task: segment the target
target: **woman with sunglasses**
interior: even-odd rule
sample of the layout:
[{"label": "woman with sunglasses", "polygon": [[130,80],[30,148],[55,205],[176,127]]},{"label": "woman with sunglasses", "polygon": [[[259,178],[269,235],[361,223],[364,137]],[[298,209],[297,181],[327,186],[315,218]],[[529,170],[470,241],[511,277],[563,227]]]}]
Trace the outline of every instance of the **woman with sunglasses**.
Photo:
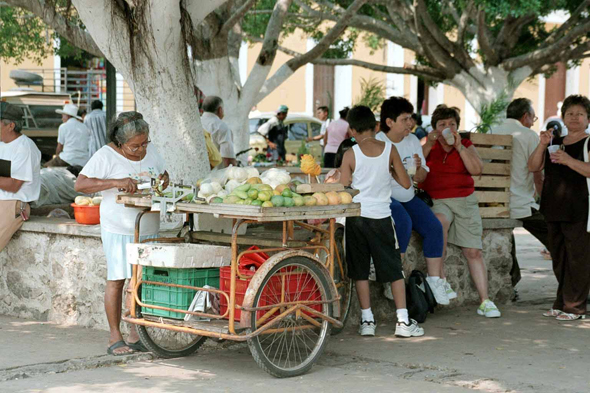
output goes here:
[{"label": "woman with sunglasses", "polygon": [[[101,237],[107,262],[107,280],[105,296],[105,309],[110,330],[110,338],[107,353],[118,356],[129,354],[135,350],[144,351],[135,328],[131,328],[127,343],[123,338],[120,330],[122,295],[126,280],[131,278],[131,265],[126,262],[126,244],[134,242],[135,218],[140,210],[126,207],[116,203],[116,195],[121,192],[133,193],[138,192],[138,183],[150,182],[152,178],[158,178],[163,184],[164,190],[168,185],[169,180],[164,161],[149,140],[149,126],[139,112],[122,112],[109,130],[109,138],[111,142],[97,151],[83,168],[76,182],[76,191],[88,194],[102,192],[103,200],[100,206],[101,226]],[[140,231],[140,240],[157,237],[160,223],[158,215],[146,215],[142,220]]]}]

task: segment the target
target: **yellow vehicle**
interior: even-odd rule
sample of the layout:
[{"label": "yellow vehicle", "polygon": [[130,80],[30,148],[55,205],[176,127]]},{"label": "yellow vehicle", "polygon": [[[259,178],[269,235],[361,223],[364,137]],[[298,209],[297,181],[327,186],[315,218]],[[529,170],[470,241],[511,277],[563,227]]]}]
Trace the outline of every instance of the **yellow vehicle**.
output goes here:
[{"label": "yellow vehicle", "polygon": [[[296,157],[302,142],[309,138],[317,136],[320,134],[322,123],[319,119],[304,114],[288,113],[284,123],[288,130],[288,138],[285,144],[288,160],[289,156]],[[267,146],[265,138],[258,133],[258,128],[269,120],[274,114],[274,112],[267,112],[249,116],[250,134],[250,147],[254,149],[250,150],[250,155],[254,156],[265,151]],[[311,155],[315,157],[317,161],[321,161],[322,153],[322,149],[319,140],[305,143]]]},{"label": "yellow vehicle", "polygon": [[65,104],[71,102],[71,95],[64,93],[54,93],[40,92],[29,89],[16,89],[0,93],[0,100],[19,106],[23,111],[24,115],[23,128],[22,133],[32,139],[42,153],[42,161],[47,161],[52,158],[56,151],[58,130],[59,127],[62,123],[61,115],[55,112],[56,109],[62,109]]}]

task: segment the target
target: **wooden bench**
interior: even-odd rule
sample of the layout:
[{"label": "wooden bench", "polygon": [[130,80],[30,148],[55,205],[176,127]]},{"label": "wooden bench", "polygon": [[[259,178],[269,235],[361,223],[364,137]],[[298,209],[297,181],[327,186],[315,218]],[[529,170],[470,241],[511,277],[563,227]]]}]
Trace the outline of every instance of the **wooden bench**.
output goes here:
[{"label": "wooden bench", "polygon": [[476,133],[470,133],[467,136],[474,145],[480,156],[484,162],[483,172],[481,176],[474,176],[475,186],[475,193],[479,201],[480,213],[482,218],[510,218],[510,208],[509,204],[510,200],[511,167],[512,153],[512,135],[496,135]]}]

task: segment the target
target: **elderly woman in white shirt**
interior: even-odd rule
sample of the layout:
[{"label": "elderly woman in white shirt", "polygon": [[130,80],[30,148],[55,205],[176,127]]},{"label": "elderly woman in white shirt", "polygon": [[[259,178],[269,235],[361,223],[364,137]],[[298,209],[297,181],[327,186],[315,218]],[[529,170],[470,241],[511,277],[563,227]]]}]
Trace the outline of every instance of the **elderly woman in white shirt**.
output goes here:
[{"label": "elderly woman in white shirt", "polygon": [[[107,263],[107,280],[105,298],[105,308],[110,330],[110,338],[107,353],[119,356],[127,354],[137,350],[141,351],[145,350],[141,344],[136,330],[132,328],[127,342],[124,341],[120,330],[122,295],[126,279],[131,278],[131,265],[126,262],[126,244],[133,242],[136,215],[141,210],[127,207],[116,203],[116,196],[119,192],[136,193],[138,182],[149,181],[153,178],[161,178],[166,189],[168,182],[168,175],[165,169],[165,163],[149,139],[149,127],[139,112],[125,112],[120,114],[112,126],[109,134],[111,142],[97,151],[82,170],[76,182],[75,190],[88,194],[102,192],[103,200],[100,207],[101,225],[101,236]],[[159,215],[147,215],[142,220],[140,231],[140,240],[158,237],[159,223]]]}]

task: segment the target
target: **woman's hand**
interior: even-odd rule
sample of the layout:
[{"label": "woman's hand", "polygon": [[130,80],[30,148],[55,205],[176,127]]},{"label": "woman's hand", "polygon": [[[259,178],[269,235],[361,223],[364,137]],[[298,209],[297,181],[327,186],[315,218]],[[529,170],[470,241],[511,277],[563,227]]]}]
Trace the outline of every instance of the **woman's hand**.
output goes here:
[{"label": "woman's hand", "polygon": [[556,153],[550,154],[550,158],[552,163],[554,163],[562,165],[570,166],[571,163],[576,160],[569,155],[569,154],[562,150],[558,150]]},{"label": "woman's hand", "polygon": [[544,146],[548,146],[550,144],[553,137],[553,131],[551,130],[547,131],[541,131],[540,134],[540,144]]},{"label": "woman's hand", "polygon": [[169,184],[169,175],[166,170],[164,173],[160,174],[158,178],[162,184],[162,190],[168,189],[167,188]]},{"label": "woman's hand", "polygon": [[124,192],[134,194],[137,190],[137,181],[133,179],[129,178],[124,178],[126,179],[119,179],[117,182],[117,186],[118,190]]},{"label": "woman's hand", "polygon": [[463,146],[461,142],[461,137],[457,131],[452,131],[452,133],[454,137],[455,142],[453,146],[459,153],[461,150],[461,146]]},{"label": "woman's hand", "polygon": [[427,136],[427,140],[426,144],[430,145],[430,146],[434,145],[440,136],[442,132],[435,129],[433,129]]}]

